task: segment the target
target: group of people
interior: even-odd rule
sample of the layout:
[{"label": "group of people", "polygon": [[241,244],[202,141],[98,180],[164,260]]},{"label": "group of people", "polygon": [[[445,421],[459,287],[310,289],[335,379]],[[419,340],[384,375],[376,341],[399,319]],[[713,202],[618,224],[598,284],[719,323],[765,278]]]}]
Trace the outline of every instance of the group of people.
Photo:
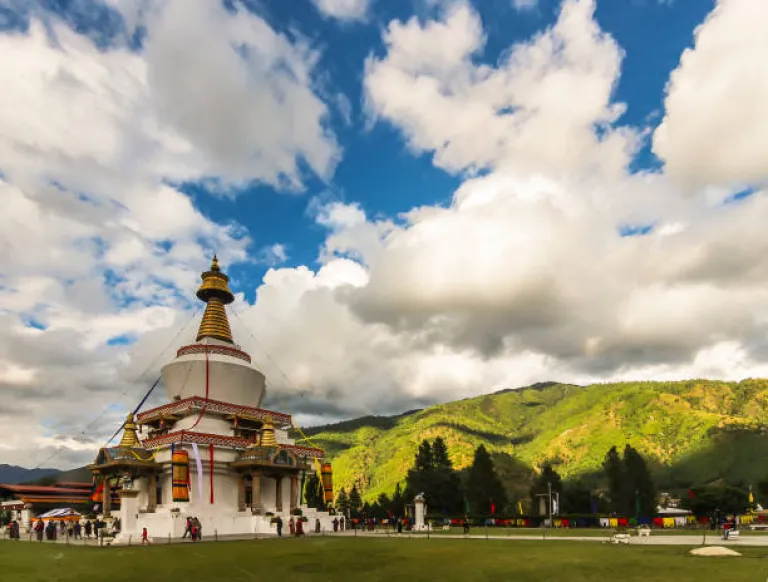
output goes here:
[{"label": "group of people", "polygon": [[8,524],[8,534],[10,539],[20,539],[20,534],[19,525],[18,521],[14,520]]},{"label": "group of people", "polygon": [[[86,538],[98,537],[100,530],[106,526],[105,522],[97,520],[93,522],[87,520],[84,525],[78,521],[72,522],[60,521],[57,526],[55,520],[49,520],[46,525],[42,520],[38,520],[34,525],[33,530],[38,541],[43,541],[44,535],[46,540],[55,541],[59,536],[63,537],[68,536],[76,540],[83,539],[83,532]],[[115,527],[119,529],[119,524],[115,522]]]},{"label": "group of people", "polygon": [[189,534],[193,542],[202,540],[202,525],[197,517],[192,517],[188,519],[187,517],[185,530],[182,537],[184,540],[187,536]]}]

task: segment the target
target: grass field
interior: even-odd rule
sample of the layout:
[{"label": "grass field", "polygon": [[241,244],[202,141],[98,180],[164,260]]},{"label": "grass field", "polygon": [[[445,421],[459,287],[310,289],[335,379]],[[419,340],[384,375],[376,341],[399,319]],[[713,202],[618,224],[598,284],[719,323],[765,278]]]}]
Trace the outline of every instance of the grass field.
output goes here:
[{"label": "grass field", "polygon": [[744,555],[738,558],[698,558],[689,556],[684,547],[618,547],[587,542],[483,541],[478,540],[358,538],[312,538],[306,539],[258,540],[238,542],[164,545],[105,549],[19,542],[0,542],[0,579],[15,582],[78,582],[107,580],[111,582],[235,582],[285,579],[292,582],[358,579],[370,582],[405,580],[412,582],[509,580],[575,582],[614,580],[643,582],[721,580],[731,582],[764,581],[768,575],[768,550],[758,548],[738,548]]}]

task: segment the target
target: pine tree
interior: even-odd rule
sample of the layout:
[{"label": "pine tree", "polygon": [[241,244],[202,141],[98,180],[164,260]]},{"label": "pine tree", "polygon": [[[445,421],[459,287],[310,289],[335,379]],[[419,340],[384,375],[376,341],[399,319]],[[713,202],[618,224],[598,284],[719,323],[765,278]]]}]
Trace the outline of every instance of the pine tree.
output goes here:
[{"label": "pine tree", "polygon": [[321,482],[316,473],[313,472],[306,480],[304,488],[304,497],[305,503],[308,507],[320,509],[324,506],[323,498],[323,494]]},{"label": "pine tree", "polygon": [[355,484],[353,487],[349,495],[349,505],[350,511],[352,516],[358,517],[361,511],[362,507],[362,503],[361,496]]},{"label": "pine tree", "polygon": [[456,514],[461,512],[464,498],[460,477],[454,469],[449,457],[447,448],[442,438],[438,437],[432,443],[432,453],[434,468],[427,490],[428,497],[427,501],[432,504],[432,513],[440,513],[444,515]]},{"label": "pine tree", "polygon": [[336,502],[336,506],[339,512],[346,516],[350,515],[350,500],[343,486],[338,495]]},{"label": "pine tree", "polygon": [[482,444],[475,451],[473,463],[468,472],[466,494],[472,513],[478,515],[491,515],[491,505],[495,505],[496,513],[503,512],[506,505],[506,492],[494,469],[493,462],[490,455]]},{"label": "pine tree", "polygon": [[568,482],[564,485],[564,489],[562,495],[562,513],[574,513],[583,514],[592,513],[592,492],[584,484],[580,479],[573,482]]},{"label": "pine tree", "polygon": [[403,517],[405,512],[405,507],[406,501],[404,496],[402,490],[400,483],[397,483],[395,489],[391,502],[391,509],[394,517]]},{"label": "pine tree", "polygon": [[608,452],[603,463],[603,469],[608,482],[608,494],[612,511],[619,513],[623,513],[626,506],[624,493],[625,489],[624,466],[616,447],[614,445]]},{"label": "pine tree", "polygon": [[433,442],[431,448],[432,466],[434,470],[447,469],[453,469],[452,463],[451,463],[445,443],[441,437],[437,437]]},{"label": "pine tree", "polygon": [[626,445],[623,459],[625,515],[642,516],[652,516],[656,510],[657,497],[654,483],[644,459],[632,446]]},{"label": "pine tree", "polygon": [[434,465],[432,450],[429,442],[425,439],[420,445],[415,457],[413,466],[408,472],[406,478],[406,490],[405,494],[408,501],[420,493],[424,493],[427,499],[427,503],[431,503],[430,494],[431,485],[433,481]]}]

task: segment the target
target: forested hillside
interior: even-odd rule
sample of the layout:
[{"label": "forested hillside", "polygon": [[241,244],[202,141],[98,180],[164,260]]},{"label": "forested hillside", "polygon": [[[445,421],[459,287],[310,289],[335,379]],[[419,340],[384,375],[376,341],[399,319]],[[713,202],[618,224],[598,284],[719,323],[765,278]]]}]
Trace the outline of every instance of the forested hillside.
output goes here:
[{"label": "forested hillside", "polygon": [[410,467],[420,441],[440,436],[446,441],[454,467],[461,469],[470,465],[474,448],[483,443],[494,455],[502,479],[512,488],[525,488],[533,472],[549,460],[565,478],[586,477],[598,472],[609,447],[630,444],[649,460],[660,487],[686,487],[725,479],[731,483],[756,481],[768,477],[768,437],[764,432],[767,420],[768,380],[747,380],[739,383],[699,380],[675,382],[641,382],[592,385],[584,387],[550,383],[439,405],[393,417],[368,417],[316,428],[306,432],[313,443],[326,449],[333,461],[336,488],[358,484],[365,499],[374,499],[381,493],[391,493]]}]

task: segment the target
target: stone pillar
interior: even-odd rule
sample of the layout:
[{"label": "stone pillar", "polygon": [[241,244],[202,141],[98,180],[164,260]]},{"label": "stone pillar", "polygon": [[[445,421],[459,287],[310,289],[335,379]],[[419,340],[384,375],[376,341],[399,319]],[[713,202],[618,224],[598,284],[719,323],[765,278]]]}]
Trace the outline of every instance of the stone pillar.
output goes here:
[{"label": "stone pillar", "polygon": [[282,475],[275,476],[276,490],[276,511],[281,513],[284,509],[284,503],[283,505],[284,497],[284,480]]},{"label": "stone pillar", "polygon": [[251,503],[252,513],[261,514],[262,512],[261,481],[261,472],[254,470],[251,471],[252,481],[252,488]]},{"label": "stone pillar", "polygon": [[414,499],[414,522],[413,529],[418,531],[422,530],[426,528],[425,523],[425,500],[423,495],[419,493]]},{"label": "stone pillar", "polygon": [[147,477],[148,497],[147,508],[147,512],[152,513],[156,512],[157,504],[157,475],[155,472],[151,472]]},{"label": "stone pillar", "polygon": [[293,510],[298,507],[299,485],[298,478],[298,474],[293,474],[290,479],[290,509]]},{"label": "stone pillar", "polygon": [[31,531],[31,508],[26,504],[23,509],[20,511],[20,515],[21,527],[25,532]]},{"label": "stone pillar", "polygon": [[246,508],[246,478],[245,474],[239,474],[238,477],[238,511],[243,512]]},{"label": "stone pillar", "polygon": [[137,528],[138,520],[138,500],[139,490],[133,489],[121,489],[118,493],[121,499],[120,515],[121,529],[121,538],[132,534],[135,536],[140,533]]}]

